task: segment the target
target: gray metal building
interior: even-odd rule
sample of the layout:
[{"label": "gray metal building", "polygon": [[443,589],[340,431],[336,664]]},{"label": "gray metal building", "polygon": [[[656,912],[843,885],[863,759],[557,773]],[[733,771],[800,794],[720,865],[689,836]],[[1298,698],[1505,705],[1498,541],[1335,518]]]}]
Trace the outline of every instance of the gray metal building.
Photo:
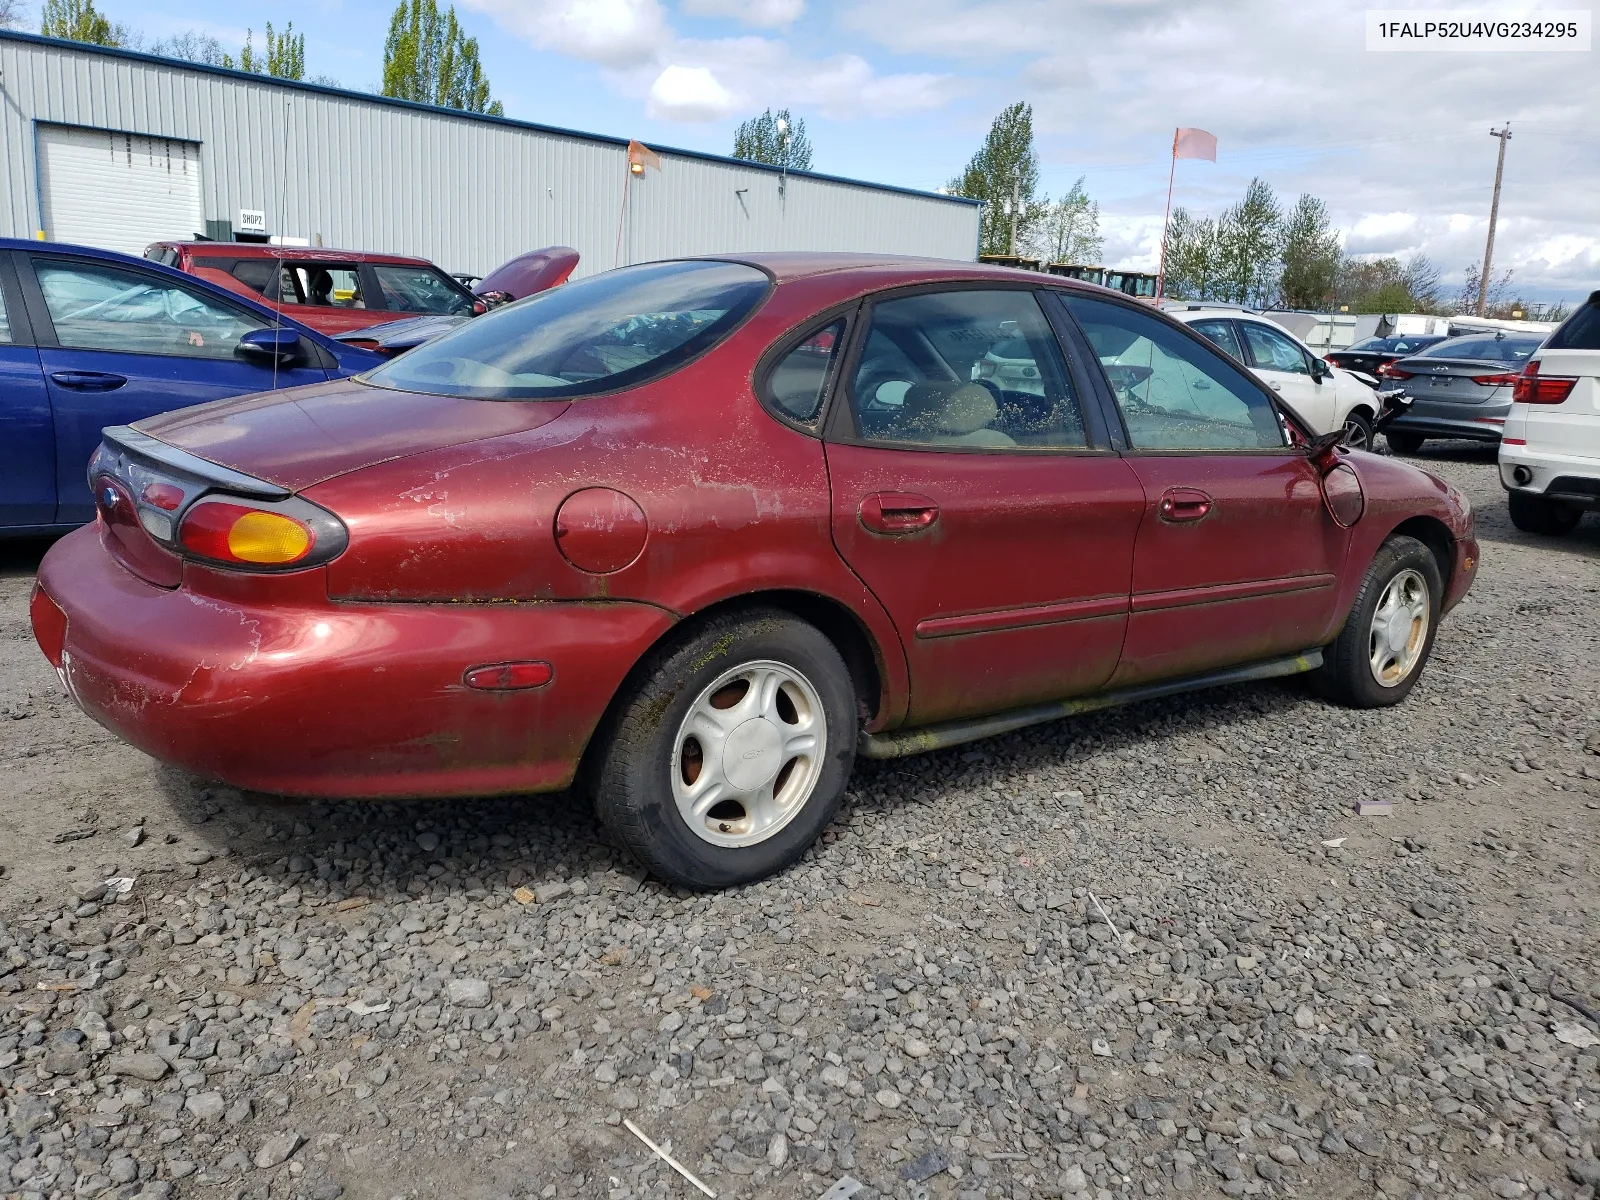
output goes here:
[{"label": "gray metal building", "polygon": [[152,240],[253,230],[275,238],[348,249],[421,255],[452,271],[481,274],[520,252],[550,244],[568,244],[581,251],[580,275],[627,263],[681,255],[779,249],[875,251],[971,260],[976,255],[979,209],[973,201],[810,173],[788,173],[739,160],[654,146],[662,165],[628,181],[627,141],[12,32],[0,32],[0,234],[93,244],[137,254]]}]

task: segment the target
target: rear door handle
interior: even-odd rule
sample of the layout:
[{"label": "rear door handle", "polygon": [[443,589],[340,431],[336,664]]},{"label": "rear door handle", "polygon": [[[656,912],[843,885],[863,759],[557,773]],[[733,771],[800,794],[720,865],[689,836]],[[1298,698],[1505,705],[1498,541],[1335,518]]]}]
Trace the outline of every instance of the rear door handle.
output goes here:
[{"label": "rear door handle", "polygon": [[1214,506],[1214,502],[1210,496],[1198,489],[1182,488],[1172,488],[1165,492],[1159,504],[1159,515],[1164,522],[1177,523],[1198,521],[1208,516]]},{"label": "rear door handle", "polygon": [[921,494],[890,492],[868,494],[862,501],[859,510],[860,523],[869,531],[890,535],[914,533],[931,527],[938,519],[939,507],[935,501]]},{"label": "rear door handle", "polygon": [[107,372],[65,370],[51,373],[50,379],[59,386],[70,389],[88,391],[110,391],[121,387],[127,383],[126,377]]}]

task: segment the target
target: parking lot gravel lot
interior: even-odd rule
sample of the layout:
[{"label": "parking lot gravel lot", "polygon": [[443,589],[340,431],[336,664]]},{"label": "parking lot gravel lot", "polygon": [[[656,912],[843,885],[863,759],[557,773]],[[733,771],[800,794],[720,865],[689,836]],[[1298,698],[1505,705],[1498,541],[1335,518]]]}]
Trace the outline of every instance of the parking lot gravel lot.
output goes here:
[{"label": "parking lot gravel lot", "polygon": [[[1476,506],[1485,563],[1474,593],[1446,623],[1421,686],[1399,709],[1357,713],[1322,704],[1294,682],[1237,687],[1064,722],[936,755],[858,767],[845,813],[816,850],[785,875],[727,895],[688,895],[655,885],[613,849],[575,797],[434,804],[299,803],[244,795],[160,768],[89,722],[65,699],[27,633],[26,601],[40,547],[0,546],[0,866],[0,1193],[37,1197],[691,1197],[699,1194],[629,1131],[632,1122],[721,1197],[814,1197],[848,1174],[866,1197],[1425,1196],[1592,1198],[1600,1181],[1600,1022],[1552,993],[1600,1009],[1600,519],[1559,541],[1511,529],[1489,451],[1447,448],[1423,458]],[[1392,802],[1392,816],[1355,816],[1360,800]]]}]

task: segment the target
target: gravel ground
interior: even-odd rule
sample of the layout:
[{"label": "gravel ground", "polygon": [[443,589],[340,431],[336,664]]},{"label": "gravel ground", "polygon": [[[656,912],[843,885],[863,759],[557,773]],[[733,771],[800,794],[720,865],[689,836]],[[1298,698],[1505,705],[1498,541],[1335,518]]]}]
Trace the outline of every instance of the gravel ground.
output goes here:
[{"label": "gravel ground", "polygon": [[[573,798],[424,805],[303,804],[248,797],[165,770],[113,740],[64,702],[26,632],[26,596],[38,549],[10,547],[0,568],[0,754],[11,834],[0,848],[0,1189],[25,1196],[260,1197],[690,1197],[698,1194],[629,1132],[631,1120],[722,1197],[814,1197],[848,1174],[866,1197],[1439,1196],[1591,1198],[1599,1184],[1600,1028],[1549,991],[1599,1006],[1600,657],[1596,654],[1600,519],[1559,542],[1513,532],[1488,453],[1450,450],[1426,458],[1478,505],[1485,564],[1474,594],[1445,626],[1423,684],[1401,709],[1359,714],[1326,706],[1287,682],[1168,700],[857,772],[846,813],[814,854],[782,877],[724,896],[679,894],[641,878]],[[1393,801],[1391,817],[1353,815],[1361,799]]]}]

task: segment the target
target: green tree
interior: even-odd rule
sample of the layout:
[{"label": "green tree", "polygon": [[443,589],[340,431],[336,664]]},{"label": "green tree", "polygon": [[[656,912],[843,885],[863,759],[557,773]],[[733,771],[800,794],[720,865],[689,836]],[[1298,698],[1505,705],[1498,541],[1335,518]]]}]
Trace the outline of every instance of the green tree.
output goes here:
[{"label": "green tree", "polygon": [[258,53],[253,46],[253,29],[247,30],[247,38],[238,60],[227,54],[222,55],[220,65],[230,69],[294,80],[303,80],[305,76],[304,50],[305,34],[294,35],[292,20],[279,35],[269,21],[266,26],[265,53]]},{"label": "green tree", "polygon": [[1343,252],[1337,234],[1330,227],[1327,206],[1318,198],[1302,194],[1286,220],[1282,237],[1281,260],[1282,267],[1278,286],[1280,302],[1287,308],[1318,309],[1325,305],[1333,296]]},{"label": "green tree", "polygon": [[[1454,313],[1462,314],[1472,314],[1476,312],[1479,291],[1482,286],[1482,263],[1480,259],[1472,263],[1467,269],[1462,287],[1453,304]],[[1509,316],[1510,306],[1505,302],[1512,278],[1512,271],[1507,269],[1496,279],[1492,278],[1487,285],[1486,314],[1504,319]]]},{"label": "green tree", "polygon": [[1241,304],[1270,302],[1277,289],[1279,258],[1282,245],[1283,214],[1271,187],[1256,177],[1247,188],[1245,196],[1225,213],[1218,226],[1220,249],[1220,278],[1222,297]]},{"label": "green tree", "polygon": [[[812,168],[812,149],[803,118],[793,118],[788,109],[780,109],[775,115],[769,107],[762,115],[743,122],[736,130],[732,157],[793,170],[806,171]],[[786,127],[780,133],[779,122]]]},{"label": "green tree", "polygon": [[1039,223],[1045,218],[1048,200],[1036,197],[1040,164],[1034,146],[1031,106],[1021,101],[1006,108],[994,121],[982,148],[971,159],[962,174],[949,182],[945,192],[983,201],[984,206],[980,220],[980,254],[1006,254],[1029,244]]},{"label": "green tree", "polygon": [[1084,177],[1080,176],[1066,195],[1050,204],[1029,247],[1030,251],[1047,261],[1087,265],[1097,264],[1103,249],[1104,239],[1099,230],[1099,205],[1088,197],[1084,188]]},{"label": "green tree", "polygon": [[120,26],[115,26],[94,7],[94,0],[45,0],[42,15],[41,33],[47,36],[106,46],[122,46],[128,41],[127,31]]},{"label": "green tree", "polygon": [[1164,294],[1177,299],[1203,300],[1220,298],[1222,285],[1221,238],[1217,222],[1210,217],[1198,218],[1181,207],[1173,211],[1166,238]]},{"label": "green tree", "polygon": [[1339,267],[1335,290],[1338,303],[1358,313],[1438,312],[1438,271],[1424,255],[1416,254],[1403,263],[1394,255],[1364,260],[1345,258]]},{"label": "green tree", "polygon": [[482,70],[477,39],[464,36],[453,6],[441,16],[436,0],[400,0],[393,14],[384,52],[382,95],[461,110],[503,116],[502,103],[490,100],[490,85]]}]

